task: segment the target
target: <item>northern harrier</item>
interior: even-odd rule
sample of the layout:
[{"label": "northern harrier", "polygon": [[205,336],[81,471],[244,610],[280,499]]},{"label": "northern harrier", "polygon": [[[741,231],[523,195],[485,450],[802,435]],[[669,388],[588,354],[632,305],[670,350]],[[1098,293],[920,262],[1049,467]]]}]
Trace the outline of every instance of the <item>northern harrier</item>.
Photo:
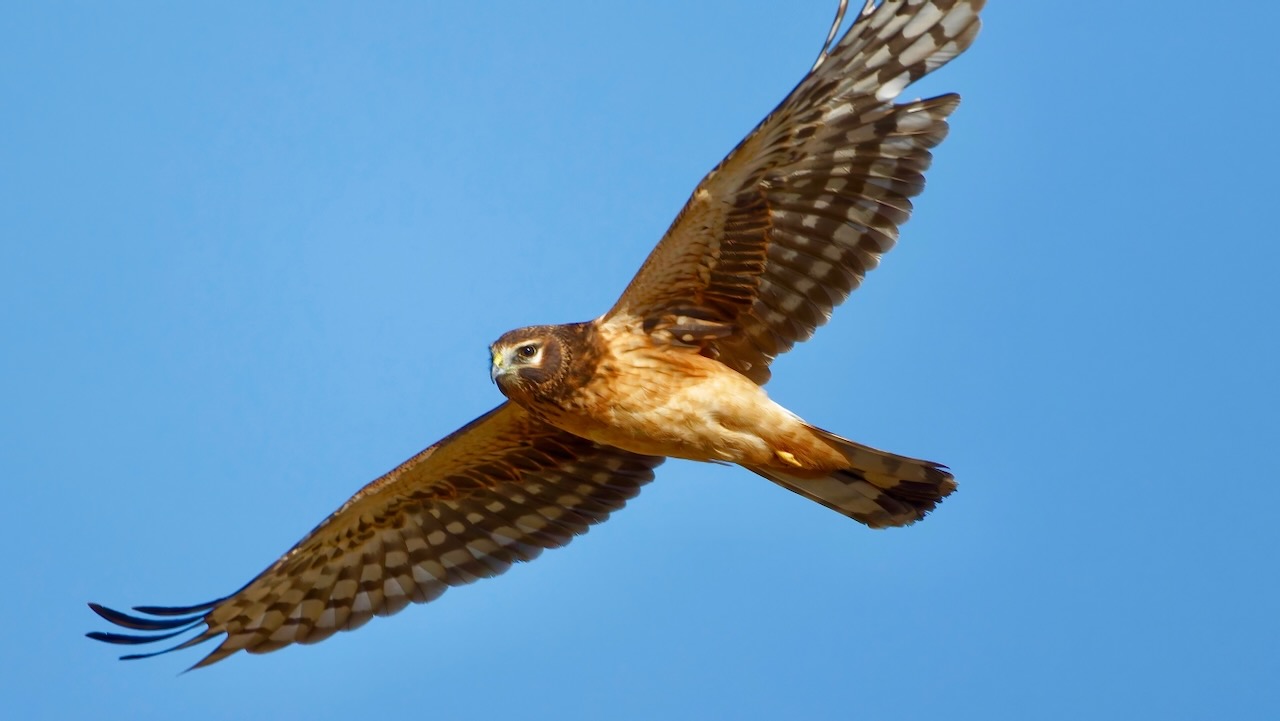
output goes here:
[{"label": "northern harrier", "polygon": [[772,359],[811,335],[894,243],[924,185],[923,175],[960,99],[952,94],[895,105],[903,88],[965,51],[978,32],[982,0],[888,0],[866,3],[849,29],[834,43],[844,5],[817,61],[795,89],[701,183],[614,307],[592,322],[511,330],[492,345],[492,378],[509,400],[370,483],[261,574],[231,596],[188,607],[136,607],[137,616],[90,604],[107,621],[145,634],[91,633],[90,638],[117,644],[148,643],[206,627],[171,651],[226,636],[196,667],[216,662],[237,651],[268,652],[293,643],[311,643],[442,594],[446,588],[489,577],[587,531],[634,496],[665,457],[734,463],[871,527],[903,526],[919,520],[956,487],[941,465],[878,451],[813,427],[768,398],[763,389]]}]

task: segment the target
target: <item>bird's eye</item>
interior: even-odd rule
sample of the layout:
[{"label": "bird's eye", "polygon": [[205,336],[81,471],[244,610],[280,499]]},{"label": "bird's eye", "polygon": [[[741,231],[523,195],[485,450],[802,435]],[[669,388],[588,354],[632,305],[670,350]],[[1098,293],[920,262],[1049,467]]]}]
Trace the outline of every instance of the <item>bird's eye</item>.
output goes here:
[{"label": "bird's eye", "polygon": [[533,358],[537,353],[537,346],[530,344],[519,347],[517,352],[522,358],[529,359]]}]

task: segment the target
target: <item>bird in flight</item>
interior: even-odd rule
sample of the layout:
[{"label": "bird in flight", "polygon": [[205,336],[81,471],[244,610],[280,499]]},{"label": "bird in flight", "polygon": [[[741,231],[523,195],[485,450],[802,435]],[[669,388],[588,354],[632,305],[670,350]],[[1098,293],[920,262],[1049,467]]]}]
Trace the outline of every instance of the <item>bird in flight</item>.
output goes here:
[{"label": "bird in flight", "polygon": [[812,426],[772,400],[763,391],[773,358],[811,336],[893,245],[924,184],[923,175],[960,99],[953,94],[895,104],[903,88],[962,53],[976,37],[983,0],[869,0],[839,40],[844,0],[816,63],[791,93],[702,181],[614,306],[592,322],[513,329],[491,345],[491,377],[508,400],[367,485],[246,586],[216,601],[184,607],[138,606],[129,614],[90,603],[101,618],[135,633],[89,633],[96,640],[125,645],[152,643],[195,631],[195,636],[162,651],[123,656],[134,660],[225,638],[192,668],[213,664],[240,650],[261,654],[295,643],[313,643],[442,594],[448,588],[495,575],[589,530],[634,497],[666,457],[736,464],[872,528],[905,526],[922,518],[956,487],[951,473],[938,464],[879,451]]}]

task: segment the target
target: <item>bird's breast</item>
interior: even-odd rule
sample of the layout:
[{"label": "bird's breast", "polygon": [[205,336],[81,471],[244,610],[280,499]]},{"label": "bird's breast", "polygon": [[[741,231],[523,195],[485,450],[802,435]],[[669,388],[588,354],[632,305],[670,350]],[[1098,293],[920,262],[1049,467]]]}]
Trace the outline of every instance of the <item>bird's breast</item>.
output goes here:
[{"label": "bird's breast", "polygon": [[699,355],[695,349],[639,343],[614,342],[609,351],[600,355],[591,376],[545,415],[549,422],[571,433],[632,452],[707,461],[758,463],[773,458],[765,437],[771,428],[798,421],[794,416],[771,401],[758,385],[717,361]]}]

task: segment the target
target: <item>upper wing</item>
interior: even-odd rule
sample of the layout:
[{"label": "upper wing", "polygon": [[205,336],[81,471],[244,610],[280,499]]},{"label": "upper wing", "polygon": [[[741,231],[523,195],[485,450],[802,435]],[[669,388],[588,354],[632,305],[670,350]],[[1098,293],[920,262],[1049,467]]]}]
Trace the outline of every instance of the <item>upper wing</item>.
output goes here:
[{"label": "upper wing", "polygon": [[[431,601],[453,586],[500,574],[514,562],[533,559],[545,548],[559,547],[622,507],[650,479],[663,458],[638,455],[594,443],[562,432],[533,418],[509,402],[479,418],[365,487],[262,573],[235,594],[209,603],[185,607],[134,607],[151,618],[130,615],[90,603],[92,609],[112,624],[152,634],[89,633],[90,638],[118,644],[139,644],[171,638],[205,624],[199,635],[166,651],[184,648],[227,634],[221,645],[192,668],[212,664],[239,650],[262,654],[293,643],[315,643],[338,631],[355,629],[375,615],[391,615],[410,603]],[[123,656],[140,659],[156,653]]]},{"label": "upper wing", "polygon": [[946,119],[960,101],[955,94],[899,105],[892,102],[906,86],[960,54],[976,37],[983,0],[886,0],[878,5],[869,1],[844,36],[771,114],[706,176],[604,321],[641,324],[649,333],[666,333],[672,341],[701,345],[705,351],[762,384],[769,378],[768,364],[777,355],[810,336],[894,243],[913,206],[908,199],[922,191],[931,149],[946,136]]}]

